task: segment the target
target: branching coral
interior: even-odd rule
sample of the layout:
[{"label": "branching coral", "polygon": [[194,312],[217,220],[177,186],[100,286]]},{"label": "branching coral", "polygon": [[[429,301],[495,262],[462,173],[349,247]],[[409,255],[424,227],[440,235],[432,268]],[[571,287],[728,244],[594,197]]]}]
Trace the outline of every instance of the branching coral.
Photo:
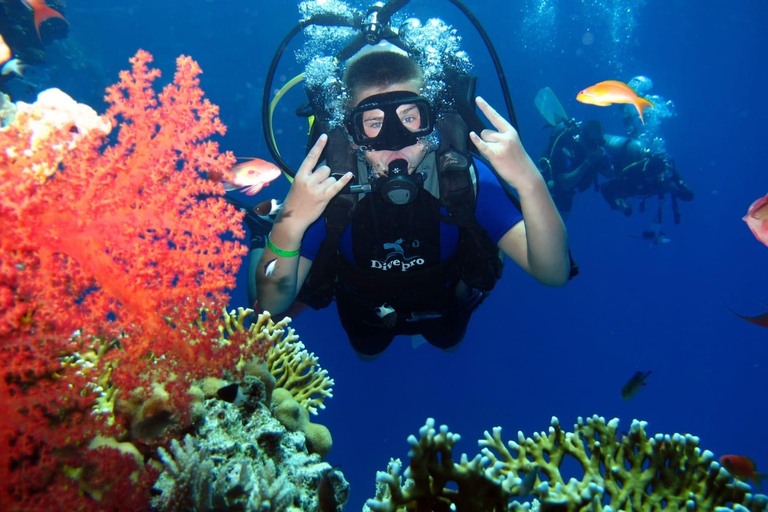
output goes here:
[{"label": "branching coral", "polygon": [[[379,512],[444,510],[453,505],[457,511],[523,511],[531,506],[513,501],[514,497],[533,495],[540,499],[539,511],[613,511],[700,510],[765,512],[768,508],[768,496],[751,494],[749,485],[736,480],[714,460],[712,453],[698,449],[698,438],[690,435],[657,435],[649,439],[645,431],[646,423],[634,421],[627,436],[617,437],[618,419],[606,423],[602,417],[593,416],[585,422],[580,417],[572,432],[564,432],[554,417],[548,433],[535,433],[531,439],[518,432],[518,442],[503,443],[499,426],[479,441],[483,453],[470,460],[463,454],[459,463],[453,461],[452,449],[459,438],[443,425],[437,431],[431,418],[420,431],[419,439],[411,436],[410,466],[405,472],[406,482],[401,481],[399,460],[392,460],[387,471],[377,474],[377,498],[368,501],[366,509]],[[572,478],[566,483],[561,472],[564,460],[574,458],[584,470],[582,479]]]},{"label": "branching coral", "polygon": [[[131,435],[127,417],[116,406],[116,397],[149,396],[161,385],[177,425],[189,419],[191,381],[203,375],[220,373],[225,363],[234,366],[243,355],[238,340],[249,338],[245,331],[218,331],[219,316],[200,313],[224,307],[245,249],[235,238],[242,237],[241,215],[222,198],[223,188],[216,180],[226,175],[235,158],[221,153],[208,136],[225,133],[216,106],[205,100],[199,86],[200,67],[188,57],[179,57],[174,81],[157,94],[152,86],[160,71],[148,67],[152,56],[141,50],[132,60],[132,70],[122,72],[118,83],[107,90],[108,111],[91,129],[81,123],[80,109],[60,123],[48,122],[50,109],[23,108],[0,134],[0,311],[0,352],[5,363],[0,382],[0,407],[5,415],[0,430],[0,500],[8,509],[51,510],[66,502],[69,508],[104,510],[122,487],[108,478],[137,471],[136,459],[111,448],[87,451],[87,446],[97,433],[122,440]],[[122,506],[140,511],[146,498],[131,480],[134,492],[118,497]],[[256,343],[247,349],[259,354],[263,349]],[[192,337],[189,326],[199,329]]]},{"label": "branching coral", "polygon": [[332,387],[335,381],[328,376],[327,371],[319,368],[318,359],[314,353],[309,353],[293,330],[289,328],[286,336],[268,351],[266,361],[268,370],[277,380],[277,386],[289,390],[294,398],[312,414],[317,414],[317,408],[324,408],[324,399],[332,396]]}]

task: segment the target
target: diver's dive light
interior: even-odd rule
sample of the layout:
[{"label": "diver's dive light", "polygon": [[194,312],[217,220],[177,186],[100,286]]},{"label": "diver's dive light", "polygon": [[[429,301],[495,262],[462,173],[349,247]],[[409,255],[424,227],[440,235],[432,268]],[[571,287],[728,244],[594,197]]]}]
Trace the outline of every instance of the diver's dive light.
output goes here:
[{"label": "diver's dive light", "polygon": [[[273,159],[291,180],[296,173],[282,158],[276,144],[272,122],[272,115],[278,97],[270,105],[270,96],[277,67],[287,46],[296,35],[311,25],[346,27],[360,29],[359,34],[335,56],[338,61],[344,61],[353,56],[367,45],[374,45],[385,40],[406,51],[413,53],[401,40],[397,31],[390,26],[390,18],[411,0],[391,0],[385,3],[378,1],[371,5],[365,15],[351,19],[329,13],[321,13],[299,22],[283,39],[272,60],[266,77],[262,102],[262,126],[268,149]],[[494,47],[483,27],[469,9],[459,0],[448,0],[465,15],[479,33],[492,59],[500,84],[510,123],[519,131],[505,75]],[[297,109],[297,114],[308,118],[311,114]],[[282,96],[289,87],[281,88],[278,96]],[[291,86],[301,80],[297,78],[290,82]]]}]

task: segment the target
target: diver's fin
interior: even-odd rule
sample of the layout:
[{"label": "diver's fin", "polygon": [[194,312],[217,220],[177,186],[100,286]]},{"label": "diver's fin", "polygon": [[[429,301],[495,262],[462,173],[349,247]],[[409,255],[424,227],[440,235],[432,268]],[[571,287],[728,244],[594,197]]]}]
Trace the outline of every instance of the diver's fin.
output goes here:
[{"label": "diver's fin", "polygon": [[550,125],[554,126],[561,122],[566,121],[569,119],[557,97],[549,87],[545,87],[538,92],[535,99],[535,105],[539,112]]}]

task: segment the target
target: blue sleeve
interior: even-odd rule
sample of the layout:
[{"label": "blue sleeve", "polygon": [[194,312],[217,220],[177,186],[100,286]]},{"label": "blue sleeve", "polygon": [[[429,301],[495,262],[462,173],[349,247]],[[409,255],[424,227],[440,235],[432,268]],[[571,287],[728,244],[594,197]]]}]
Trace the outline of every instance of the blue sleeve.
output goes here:
[{"label": "blue sleeve", "polygon": [[315,260],[321,244],[326,237],[326,228],[325,217],[322,216],[314,222],[310,226],[306,231],[302,240],[300,255],[312,261]]},{"label": "blue sleeve", "polygon": [[486,164],[476,159],[474,163],[478,172],[478,188],[475,215],[478,224],[486,230],[492,240],[496,243],[513,227],[523,219],[523,215],[509,197],[496,176]]}]

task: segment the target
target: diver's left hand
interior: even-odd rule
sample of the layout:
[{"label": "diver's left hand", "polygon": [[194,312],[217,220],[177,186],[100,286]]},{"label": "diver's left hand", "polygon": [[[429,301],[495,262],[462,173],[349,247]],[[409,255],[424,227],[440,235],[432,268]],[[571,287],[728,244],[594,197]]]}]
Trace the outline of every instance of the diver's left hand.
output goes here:
[{"label": "diver's left hand", "polygon": [[486,129],[481,132],[480,136],[474,132],[470,132],[470,138],[482,155],[488,160],[499,175],[503,179],[510,185],[518,190],[526,185],[542,179],[537,168],[523,147],[518,134],[514,127],[482,98],[477,96],[476,103],[497,131]]}]

